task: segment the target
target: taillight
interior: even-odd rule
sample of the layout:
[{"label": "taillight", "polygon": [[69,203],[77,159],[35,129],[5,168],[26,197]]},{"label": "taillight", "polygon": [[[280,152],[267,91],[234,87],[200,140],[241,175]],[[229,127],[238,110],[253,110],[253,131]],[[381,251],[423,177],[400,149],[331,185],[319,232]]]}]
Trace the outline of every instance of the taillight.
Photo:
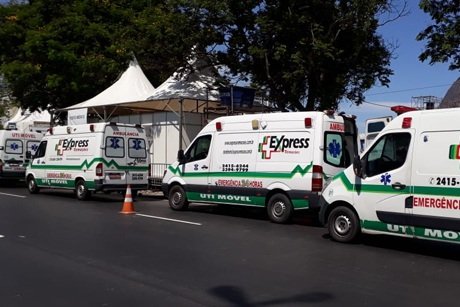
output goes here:
[{"label": "taillight", "polygon": [[153,165],[154,164],[150,163],[148,169],[148,177],[151,177],[152,175],[152,169]]},{"label": "taillight", "polygon": [[411,128],[411,126],[412,118],[410,117],[405,117],[404,119],[403,117],[402,128]]},{"label": "taillight", "polygon": [[323,173],[322,166],[317,165],[313,165],[312,174],[312,192],[318,192],[322,191],[323,185]]},{"label": "taillight", "polygon": [[103,176],[103,162],[102,164],[101,162],[97,164],[96,169],[96,176]]},{"label": "taillight", "polygon": [[4,171],[3,170],[3,162],[0,158],[0,172]]}]

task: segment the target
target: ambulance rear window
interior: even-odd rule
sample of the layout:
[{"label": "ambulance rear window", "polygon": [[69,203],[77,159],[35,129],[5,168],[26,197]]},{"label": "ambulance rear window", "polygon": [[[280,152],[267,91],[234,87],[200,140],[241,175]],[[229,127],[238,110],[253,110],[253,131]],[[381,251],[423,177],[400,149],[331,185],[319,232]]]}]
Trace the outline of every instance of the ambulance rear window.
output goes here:
[{"label": "ambulance rear window", "polygon": [[27,151],[31,153],[31,155],[34,155],[36,152],[38,148],[40,142],[36,141],[28,141],[27,144]]},{"label": "ambulance rear window", "polygon": [[343,138],[342,134],[338,133],[334,133],[326,132],[325,137],[325,143],[324,158],[325,162],[334,166],[338,167],[343,166],[343,159],[344,151]]},{"label": "ambulance rear window", "polygon": [[105,151],[106,156],[109,157],[119,158],[124,157],[125,153],[124,138],[122,137],[115,137],[111,136],[106,138],[106,142]]},{"label": "ambulance rear window", "polygon": [[131,158],[145,158],[147,157],[145,140],[140,138],[130,138],[128,141],[129,148],[128,149],[128,156]]},{"label": "ambulance rear window", "polygon": [[23,152],[23,143],[21,140],[15,139],[7,139],[5,143],[5,152],[9,154],[22,154]]}]

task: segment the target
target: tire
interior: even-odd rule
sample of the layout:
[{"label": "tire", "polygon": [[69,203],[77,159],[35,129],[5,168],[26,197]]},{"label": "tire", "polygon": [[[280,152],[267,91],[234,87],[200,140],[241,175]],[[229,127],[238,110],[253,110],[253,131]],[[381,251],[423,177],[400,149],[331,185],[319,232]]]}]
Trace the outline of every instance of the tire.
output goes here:
[{"label": "tire", "polygon": [[280,193],[272,196],[269,200],[267,207],[267,211],[269,218],[272,222],[279,223],[287,223],[292,218],[293,212],[293,208],[292,204],[290,200],[286,195]]},{"label": "tire", "polygon": [[182,186],[178,185],[174,185],[170,190],[168,196],[169,205],[171,209],[178,211],[187,209],[188,207],[189,202],[187,201],[185,192]]},{"label": "tire", "polygon": [[75,194],[77,199],[80,200],[86,200],[90,198],[91,193],[87,188],[84,180],[81,179],[77,181],[75,188]]},{"label": "tire", "polygon": [[340,206],[333,209],[330,214],[328,220],[328,227],[329,233],[333,240],[345,243],[355,241],[361,231],[359,219],[355,212],[349,208],[344,206]]},{"label": "tire", "polygon": [[35,178],[33,176],[29,176],[27,179],[27,187],[30,194],[36,194],[38,193],[40,189],[37,185]]}]

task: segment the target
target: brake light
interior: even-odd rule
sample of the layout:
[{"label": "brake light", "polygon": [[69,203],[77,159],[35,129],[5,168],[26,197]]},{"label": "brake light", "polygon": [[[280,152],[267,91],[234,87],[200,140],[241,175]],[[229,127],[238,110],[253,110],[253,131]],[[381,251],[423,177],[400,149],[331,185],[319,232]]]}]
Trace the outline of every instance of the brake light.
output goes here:
[{"label": "brake light", "polygon": [[216,122],[216,129],[217,131],[221,131],[222,129],[222,123],[220,122]]},{"label": "brake light", "polygon": [[323,187],[323,173],[322,166],[317,165],[313,165],[312,174],[312,192],[321,192]]},{"label": "brake light", "polygon": [[403,117],[402,128],[411,128],[411,124],[412,118],[410,117],[405,117],[404,119]]},{"label": "brake light", "polygon": [[103,162],[102,164],[101,162],[97,164],[96,169],[96,176],[103,176]]}]

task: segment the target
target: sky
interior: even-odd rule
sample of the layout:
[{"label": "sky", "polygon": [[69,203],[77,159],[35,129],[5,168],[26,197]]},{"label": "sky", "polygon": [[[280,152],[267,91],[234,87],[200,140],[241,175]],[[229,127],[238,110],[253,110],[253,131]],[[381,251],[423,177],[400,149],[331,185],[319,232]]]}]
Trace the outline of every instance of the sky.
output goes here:
[{"label": "sky", "polygon": [[390,78],[391,82],[389,87],[374,86],[366,94],[366,103],[358,107],[346,102],[341,103],[339,110],[347,113],[356,115],[359,132],[364,131],[364,123],[367,118],[389,116],[397,116],[389,107],[396,105],[406,105],[411,106],[412,97],[429,96],[434,96],[442,99],[450,87],[460,76],[460,71],[448,71],[448,63],[444,63],[431,65],[427,62],[420,62],[418,56],[424,49],[425,42],[420,42],[415,39],[418,33],[425,29],[428,25],[432,24],[430,15],[424,13],[418,6],[419,0],[407,0],[409,14],[391,23],[385,25],[380,28],[379,32],[386,41],[396,43],[398,47],[395,52],[396,58],[392,59],[391,64],[394,73]]}]

